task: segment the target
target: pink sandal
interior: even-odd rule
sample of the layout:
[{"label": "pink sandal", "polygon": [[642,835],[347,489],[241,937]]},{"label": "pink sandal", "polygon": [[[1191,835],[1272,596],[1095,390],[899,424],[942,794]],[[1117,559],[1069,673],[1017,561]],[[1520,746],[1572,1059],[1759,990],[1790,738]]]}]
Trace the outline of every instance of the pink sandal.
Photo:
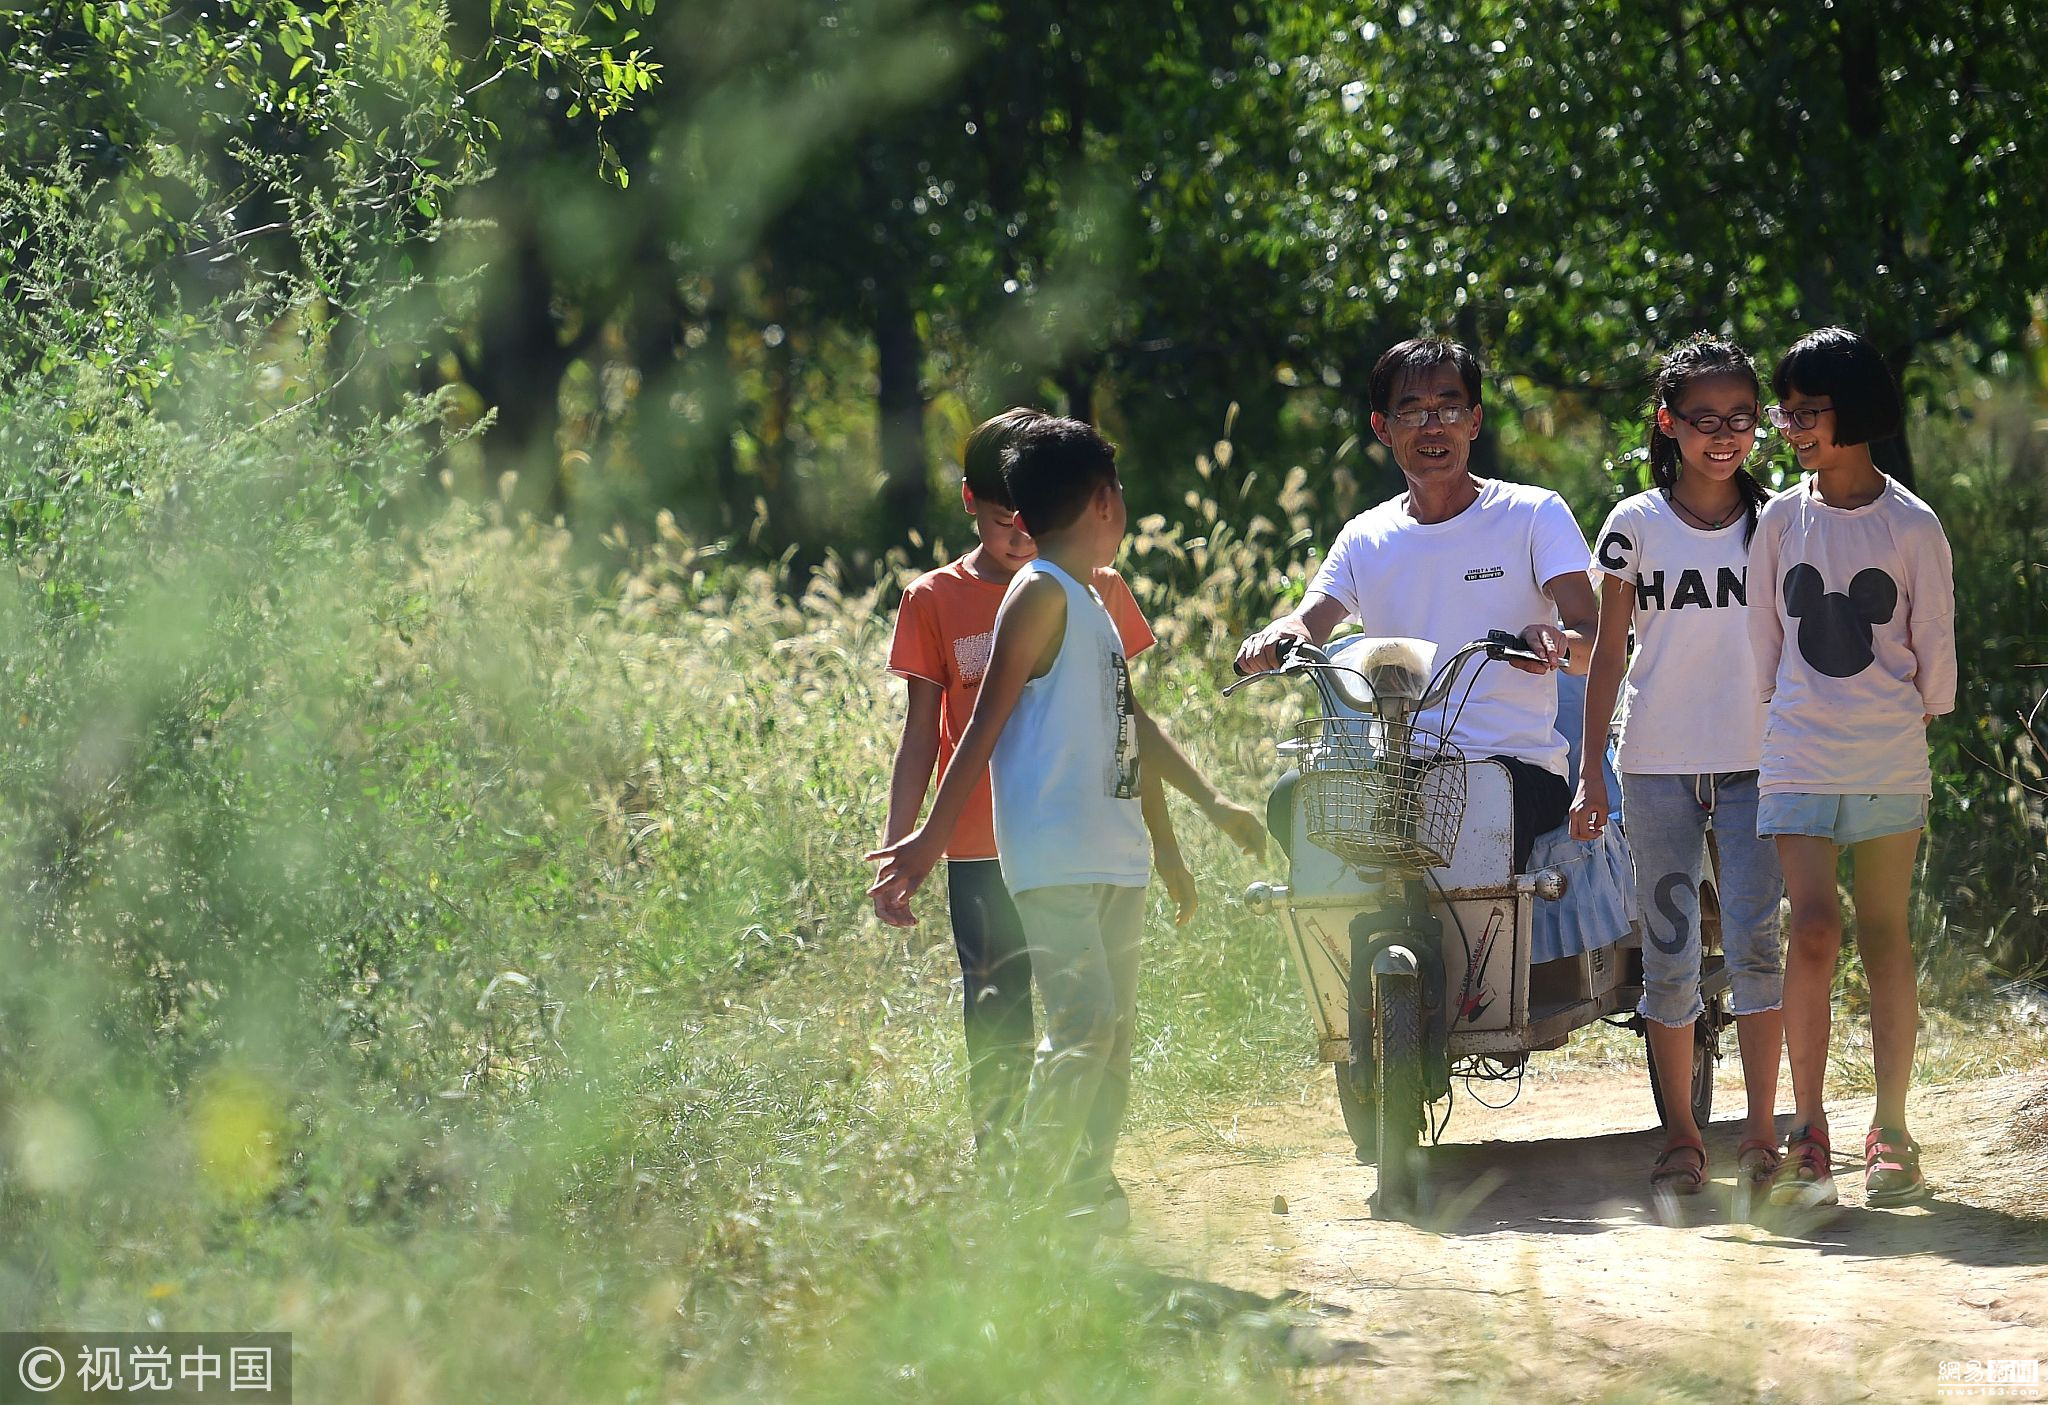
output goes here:
[{"label": "pink sandal", "polygon": [[1866,1135],[1866,1203],[1873,1207],[1887,1207],[1915,1201],[1926,1193],[1927,1186],[1919,1164],[1920,1147],[1900,1129],[1872,1127]]},{"label": "pink sandal", "polygon": [[1839,1200],[1832,1178],[1832,1153],[1827,1136],[1809,1124],[1796,1128],[1789,1134],[1785,1158],[1773,1179],[1769,1199],[1773,1206],[1801,1209],[1814,1209],[1838,1204]]}]

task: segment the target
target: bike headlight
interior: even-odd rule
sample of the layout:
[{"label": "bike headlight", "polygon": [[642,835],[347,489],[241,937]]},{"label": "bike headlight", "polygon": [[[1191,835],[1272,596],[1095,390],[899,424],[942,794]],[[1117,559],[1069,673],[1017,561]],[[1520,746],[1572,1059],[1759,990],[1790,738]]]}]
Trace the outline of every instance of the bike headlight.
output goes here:
[{"label": "bike headlight", "polygon": [[1277,885],[1261,881],[1252,883],[1245,891],[1242,901],[1247,910],[1258,916],[1270,915],[1288,898],[1290,889],[1283,885]]}]

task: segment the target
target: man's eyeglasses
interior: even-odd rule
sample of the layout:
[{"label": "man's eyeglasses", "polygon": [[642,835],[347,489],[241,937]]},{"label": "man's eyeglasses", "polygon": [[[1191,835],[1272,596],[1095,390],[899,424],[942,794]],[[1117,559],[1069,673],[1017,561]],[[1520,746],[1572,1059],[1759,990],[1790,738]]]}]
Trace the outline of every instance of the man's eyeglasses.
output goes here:
[{"label": "man's eyeglasses", "polygon": [[1405,428],[1418,429],[1425,427],[1433,416],[1445,427],[1454,427],[1466,422],[1476,414],[1476,407],[1453,405],[1434,409],[1414,409],[1394,412],[1387,417],[1395,424]]},{"label": "man's eyeglasses", "polygon": [[1731,432],[1739,434],[1755,431],[1760,419],[1755,413],[1745,411],[1725,416],[1711,413],[1688,417],[1674,412],[1674,417],[1686,423],[1699,434],[1706,436],[1716,435],[1725,427]]},{"label": "man's eyeglasses", "polygon": [[1774,405],[1766,409],[1766,416],[1772,426],[1781,431],[1795,427],[1801,430],[1808,430],[1815,427],[1821,414],[1832,412],[1835,407],[1788,409],[1781,405]]}]

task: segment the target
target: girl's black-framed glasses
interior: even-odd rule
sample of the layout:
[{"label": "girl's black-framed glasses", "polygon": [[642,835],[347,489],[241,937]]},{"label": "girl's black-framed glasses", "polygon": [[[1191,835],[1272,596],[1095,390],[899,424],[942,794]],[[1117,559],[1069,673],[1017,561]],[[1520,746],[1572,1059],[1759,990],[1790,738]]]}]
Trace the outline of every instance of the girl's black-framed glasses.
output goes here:
[{"label": "girl's black-framed glasses", "polygon": [[1736,434],[1753,432],[1759,424],[1759,417],[1755,413],[1744,411],[1725,416],[1711,413],[1689,416],[1672,411],[1673,418],[1684,422],[1701,435],[1712,436],[1719,433],[1724,427]]},{"label": "girl's black-framed glasses", "polygon": [[1832,412],[1836,407],[1830,406],[1811,408],[1789,409],[1781,405],[1774,405],[1766,408],[1765,415],[1771,425],[1781,431],[1793,428],[1809,430],[1816,426],[1821,415]]}]

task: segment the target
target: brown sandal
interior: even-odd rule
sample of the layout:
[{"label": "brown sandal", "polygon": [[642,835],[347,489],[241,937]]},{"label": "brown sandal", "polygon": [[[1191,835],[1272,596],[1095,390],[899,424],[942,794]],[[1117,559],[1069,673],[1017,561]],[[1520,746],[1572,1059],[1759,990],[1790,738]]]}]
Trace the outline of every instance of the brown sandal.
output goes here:
[{"label": "brown sandal", "polygon": [[[1653,1191],[1669,1194],[1690,1195],[1701,1193],[1706,1183],[1707,1157],[1705,1147],[1698,1138],[1674,1137],[1656,1158],[1650,1178]],[[1689,1151],[1697,1160],[1691,1164],[1672,1164],[1673,1158]]]},{"label": "brown sandal", "polygon": [[1751,1188],[1760,1189],[1769,1184],[1783,1162],[1784,1156],[1776,1141],[1759,1138],[1749,1138],[1740,1143],[1737,1153],[1737,1166]]}]

